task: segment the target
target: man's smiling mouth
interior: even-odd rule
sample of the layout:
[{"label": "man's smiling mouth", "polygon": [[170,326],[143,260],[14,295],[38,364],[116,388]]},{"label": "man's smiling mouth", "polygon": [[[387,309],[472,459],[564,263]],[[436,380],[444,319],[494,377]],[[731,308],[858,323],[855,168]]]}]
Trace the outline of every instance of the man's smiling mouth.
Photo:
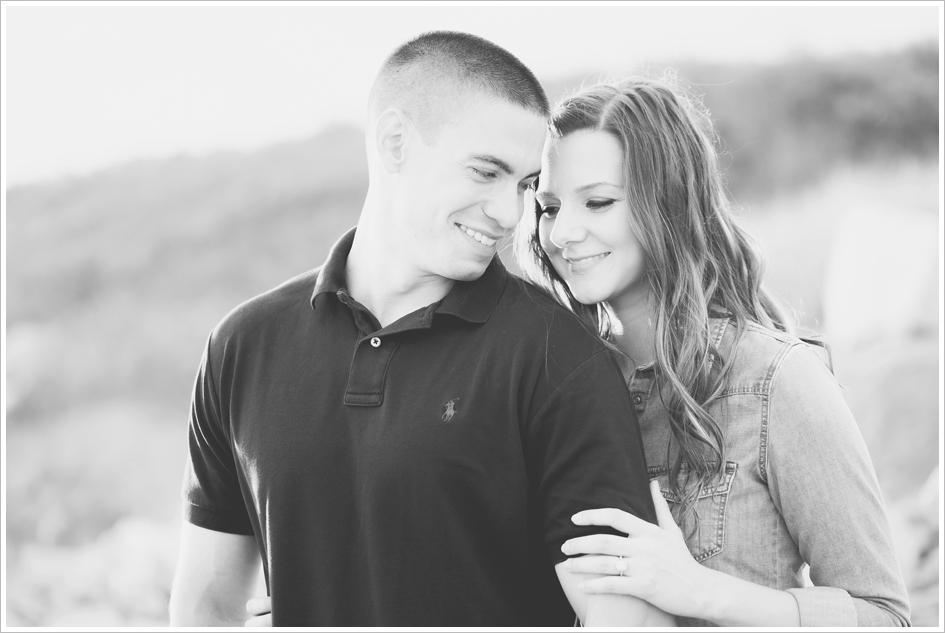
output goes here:
[{"label": "man's smiling mouth", "polygon": [[457,225],[464,233],[485,246],[490,247],[494,246],[497,242],[497,238],[490,237],[472,229],[462,224],[457,223]]}]

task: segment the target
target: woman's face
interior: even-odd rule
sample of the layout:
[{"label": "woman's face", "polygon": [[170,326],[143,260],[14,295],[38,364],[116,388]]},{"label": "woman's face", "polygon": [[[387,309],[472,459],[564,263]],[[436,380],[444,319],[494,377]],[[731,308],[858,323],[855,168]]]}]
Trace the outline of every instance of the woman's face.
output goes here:
[{"label": "woman's face", "polygon": [[622,149],[617,140],[606,132],[580,131],[558,140],[548,139],[544,148],[541,173],[536,198],[542,210],[539,220],[539,242],[558,273],[567,284],[577,300],[585,304],[609,301],[618,310],[645,295],[644,276],[644,252],[631,227],[624,177]]}]

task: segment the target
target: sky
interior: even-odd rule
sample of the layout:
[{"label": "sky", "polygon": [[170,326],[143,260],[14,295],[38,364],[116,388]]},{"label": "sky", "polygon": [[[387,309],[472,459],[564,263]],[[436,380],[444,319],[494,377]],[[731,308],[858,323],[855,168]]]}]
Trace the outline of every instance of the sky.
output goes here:
[{"label": "sky", "polygon": [[420,32],[439,29],[460,30],[478,34],[512,51],[544,81],[572,75],[623,72],[651,64],[666,65],[687,61],[776,63],[801,56],[829,57],[854,52],[880,53],[939,38],[940,6],[815,6],[592,5],[390,6],[289,6],[165,5],[46,6],[3,4],[5,177],[7,187],[69,175],[81,175],[128,160],[230,149],[248,151],[276,142],[309,137],[335,122],[363,125],[367,96],[374,76],[388,52]]}]

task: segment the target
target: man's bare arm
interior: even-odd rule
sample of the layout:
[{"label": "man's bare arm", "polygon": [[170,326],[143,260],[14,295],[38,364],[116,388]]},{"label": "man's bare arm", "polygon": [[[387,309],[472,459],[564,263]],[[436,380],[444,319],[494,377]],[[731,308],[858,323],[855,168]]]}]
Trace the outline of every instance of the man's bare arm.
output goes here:
[{"label": "man's bare arm", "polygon": [[243,626],[246,617],[245,604],[255,589],[260,563],[260,558],[254,537],[213,531],[184,522],[182,529],[179,559],[170,597],[170,626]]},{"label": "man's bare arm", "polygon": [[674,617],[640,599],[631,596],[611,594],[586,594],[578,588],[580,583],[600,576],[591,574],[573,573],[563,568],[564,562],[556,564],[556,571],[563,590],[578,618],[585,627],[659,627],[663,626],[672,627],[676,625]]}]

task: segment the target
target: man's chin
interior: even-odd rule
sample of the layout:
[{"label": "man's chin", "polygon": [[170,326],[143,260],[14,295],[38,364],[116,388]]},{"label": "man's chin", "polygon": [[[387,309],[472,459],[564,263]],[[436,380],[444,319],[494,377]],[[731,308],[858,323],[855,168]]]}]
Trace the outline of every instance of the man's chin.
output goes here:
[{"label": "man's chin", "polygon": [[482,263],[476,262],[467,262],[461,265],[456,265],[451,267],[443,277],[457,281],[474,281],[480,278],[485,272],[491,260]]}]

